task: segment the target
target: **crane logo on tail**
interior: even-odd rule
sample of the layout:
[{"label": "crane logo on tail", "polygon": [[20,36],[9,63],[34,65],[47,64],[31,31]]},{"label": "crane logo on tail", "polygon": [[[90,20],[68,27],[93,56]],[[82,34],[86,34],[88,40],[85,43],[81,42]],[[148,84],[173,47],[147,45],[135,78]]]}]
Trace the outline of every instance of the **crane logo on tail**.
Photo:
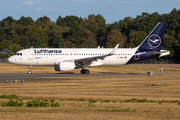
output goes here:
[{"label": "crane logo on tail", "polygon": [[153,48],[157,48],[160,44],[161,46],[161,38],[156,34],[154,34],[150,36],[148,40],[148,44]]}]

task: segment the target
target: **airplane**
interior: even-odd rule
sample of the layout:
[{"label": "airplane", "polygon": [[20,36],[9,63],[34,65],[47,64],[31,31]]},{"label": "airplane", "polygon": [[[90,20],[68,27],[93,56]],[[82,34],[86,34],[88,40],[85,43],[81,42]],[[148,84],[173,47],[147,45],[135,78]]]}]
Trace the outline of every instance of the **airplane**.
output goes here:
[{"label": "airplane", "polygon": [[161,47],[167,23],[158,23],[156,26],[149,34],[139,46],[134,48],[118,48],[119,44],[118,44],[113,48],[99,48],[101,47],[95,48],[36,48],[24,49],[17,52],[7,60],[13,64],[29,66],[29,69],[28,74],[32,74],[32,66],[54,66],[56,72],[57,71],[71,71],[78,68],[82,68],[80,72],[82,73],[80,74],[89,74],[90,72],[88,68],[90,66],[112,66],[125,65],[154,58],[159,58],[170,54],[170,51],[166,50],[161,50]]}]

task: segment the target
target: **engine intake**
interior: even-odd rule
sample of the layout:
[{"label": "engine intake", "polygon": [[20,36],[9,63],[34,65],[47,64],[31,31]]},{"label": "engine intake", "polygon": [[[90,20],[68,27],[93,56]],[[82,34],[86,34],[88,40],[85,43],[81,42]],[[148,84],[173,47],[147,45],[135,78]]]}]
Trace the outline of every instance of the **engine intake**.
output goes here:
[{"label": "engine intake", "polygon": [[55,71],[70,71],[74,70],[75,66],[76,67],[74,62],[59,62],[59,65],[55,65]]}]

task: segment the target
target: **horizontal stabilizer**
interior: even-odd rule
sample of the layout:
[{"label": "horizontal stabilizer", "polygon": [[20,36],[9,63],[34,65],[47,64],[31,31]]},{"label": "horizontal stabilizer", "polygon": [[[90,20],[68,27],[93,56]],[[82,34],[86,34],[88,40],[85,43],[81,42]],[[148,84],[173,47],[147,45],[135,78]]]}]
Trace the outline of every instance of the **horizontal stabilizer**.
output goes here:
[{"label": "horizontal stabilizer", "polygon": [[155,55],[165,53],[170,53],[170,51],[165,50],[161,50],[161,52],[160,52],[148,53],[151,55]]}]

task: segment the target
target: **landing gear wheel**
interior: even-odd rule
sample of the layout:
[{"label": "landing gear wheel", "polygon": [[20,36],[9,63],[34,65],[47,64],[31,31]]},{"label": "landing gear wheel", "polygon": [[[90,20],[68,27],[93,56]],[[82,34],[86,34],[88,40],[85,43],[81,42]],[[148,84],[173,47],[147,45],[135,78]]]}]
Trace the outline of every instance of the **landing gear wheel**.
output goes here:
[{"label": "landing gear wheel", "polygon": [[90,71],[87,69],[82,69],[81,72],[81,74],[89,74]]},{"label": "landing gear wheel", "polygon": [[81,71],[81,74],[85,74],[85,70],[83,68]]},{"label": "landing gear wheel", "polygon": [[28,71],[28,74],[32,74],[32,71]]},{"label": "landing gear wheel", "polygon": [[89,74],[89,70],[87,68],[85,71],[85,74]]},{"label": "landing gear wheel", "polygon": [[32,66],[29,66],[29,69],[28,74],[32,74],[32,70],[31,72]]}]

